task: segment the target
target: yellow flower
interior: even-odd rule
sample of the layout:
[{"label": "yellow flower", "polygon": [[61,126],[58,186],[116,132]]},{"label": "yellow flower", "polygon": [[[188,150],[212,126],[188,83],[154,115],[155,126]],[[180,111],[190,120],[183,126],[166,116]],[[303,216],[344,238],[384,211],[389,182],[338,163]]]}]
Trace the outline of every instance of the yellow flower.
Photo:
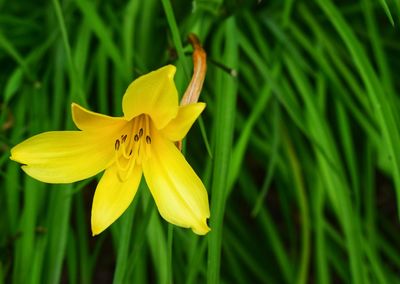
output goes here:
[{"label": "yellow flower", "polygon": [[34,136],[15,146],[11,151],[11,159],[23,164],[22,169],[29,175],[38,180],[49,183],[70,183],[91,177],[106,169],[97,187],[94,196],[91,221],[93,235],[99,234],[119,218],[131,203],[136,193],[143,173],[148,186],[162,217],[172,224],[192,229],[196,234],[204,235],[210,230],[207,224],[207,219],[210,215],[207,192],[203,184],[174,143],[184,138],[192,125],[205,107],[205,103],[195,103],[183,106],[178,106],[178,95],[173,79],[176,67],[168,65],[141,77],[130,84],[123,98],[122,105],[124,117],[112,117],[89,111],[76,104],[72,104],[72,113],[74,122],[81,131],[61,131],[47,132]]}]

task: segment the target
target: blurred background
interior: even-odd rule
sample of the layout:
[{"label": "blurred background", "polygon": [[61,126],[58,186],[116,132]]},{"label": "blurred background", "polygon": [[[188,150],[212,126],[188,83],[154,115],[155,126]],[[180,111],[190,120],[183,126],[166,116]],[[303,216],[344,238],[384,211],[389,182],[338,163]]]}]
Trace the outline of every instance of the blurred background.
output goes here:
[{"label": "blurred background", "polygon": [[[400,283],[400,235],[399,218],[400,184],[400,32],[400,0],[316,1],[176,0],[116,1],[66,0],[0,1],[0,283]],[[177,65],[176,85],[182,96],[190,80],[192,70],[191,47],[186,40],[190,31],[198,35],[208,55],[208,70],[200,101],[207,102],[207,107],[186,138],[185,156],[206,185],[211,205],[210,234],[201,238],[189,230],[170,225],[161,218],[144,182],[130,207],[120,219],[99,236],[91,237],[90,211],[94,190],[101,175],[69,185],[49,185],[34,180],[24,174],[17,163],[9,160],[9,148],[29,137],[44,131],[74,129],[70,112],[71,102],[77,102],[94,111],[117,116],[122,114],[121,98],[132,79],[167,64]]]}]

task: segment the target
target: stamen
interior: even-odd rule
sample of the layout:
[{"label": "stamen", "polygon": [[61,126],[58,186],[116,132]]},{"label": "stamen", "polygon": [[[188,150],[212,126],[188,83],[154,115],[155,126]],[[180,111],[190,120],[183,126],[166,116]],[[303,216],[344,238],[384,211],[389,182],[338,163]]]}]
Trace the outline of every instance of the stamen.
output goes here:
[{"label": "stamen", "polygon": [[139,143],[133,143],[132,148],[131,146],[132,151],[132,155],[131,159],[132,158],[138,159],[138,149],[140,148],[140,144],[141,144],[139,140],[139,136],[136,134],[134,137],[134,141]]},{"label": "stamen", "polygon": [[[131,132],[132,130],[132,134],[136,132],[136,130],[140,124],[140,123],[139,119],[134,119],[133,122],[133,126]],[[137,139],[136,136],[137,136],[136,134],[133,138],[135,139],[133,140],[137,142],[139,140],[135,140]]]},{"label": "stamen", "polygon": [[129,147],[126,147],[124,143],[122,145],[122,151],[121,151],[123,156],[125,159],[129,159],[130,158],[128,154],[127,153],[127,149],[129,149]]},{"label": "stamen", "polygon": [[129,168],[129,162],[124,168],[121,164],[119,158],[121,157],[119,157],[117,152],[115,152],[115,160],[118,170],[118,172],[123,171],[127,171]]},{"label": "stamen", "polygon": [[136,163],[136,159],[135,158],[129,159],[129,161],[128,165],[127,170],[122,170],[125,172],[127,171],[127,173],[124,178],[121,175],[121,171],[119,171],[117,172],[118,178],[119,178],[121,182],[125,182],[130,176],[134,168]]},{"label": "stamen", "polygon": [[151,144],[151,138],[148,134],[146,137],[146,142],[147,144]]},{"label": "stamen", "polygon": [[145,126],[146,124],[145,133],[145,139],[146,143],[144,148],[145,155],[147,159],[151,157],[151,148],[150,144],[152,143],[151,134],[151,129],[150,118],[151,117],[147,116],[145,118]]},{"label": "stamen", "polygon": [[118,151],[120,146],[120,142],[118,138],[115,142],[115,150],[117,150]]},{"label": "stamen", "polygon": [[[122,166],[120,160],[121,156],[119,155],[119,151],[115,151],[115,162],[118,169],[117,173],[118,177],[121,182],[125,182],[128,179],[132,172],[136,163],[136,158],[127,156],[126,153],[125,144],[121,144],[123,148],[122,155],[128,162],[125,166]],[[122,177],[122,173],[126,173],[126,175]],[[130,150],[131,154],[132,150]]]},{"label": "stamen", "polygon": [[121,138],[122,143],[126,143],[125,142],[127,138],[127,135],[125,134],[126,135],[122,135]]},{"label": "stamen", "polygon": [[146,114],[145,119],[145,124],[146,136],[149,136],[150,134],[150,127],[149,118]]},{"label": "stamen", "polygon": [[152,143],[152,124],[148,115],[143,114],[133,119],[129,133],[129,134],[124,133],[120,134],[120,138],[115,141],[115,165],[117,168],[117,172],[118,178],[121,182],[125,182],[131,175],[137,165],[140,166],[144,161],[151,157],[151,148],[150,144]]}]

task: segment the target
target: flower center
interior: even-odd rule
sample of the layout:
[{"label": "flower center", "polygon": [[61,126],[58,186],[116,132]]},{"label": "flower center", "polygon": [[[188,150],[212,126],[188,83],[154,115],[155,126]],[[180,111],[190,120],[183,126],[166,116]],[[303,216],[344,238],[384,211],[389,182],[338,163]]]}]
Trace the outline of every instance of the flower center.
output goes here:
[{"label": "flower center", "polygon": [[118,168],[118,175],[121,181],[125,181],[130,175],[136,165],[140,165],[151,156],[151,145],[152,141],[151,136],[151,120],[149,116],[145,114],[141,114],[130,121],[127,128],[127,133],[125,133],[115,140],[114,149],[115,147],[115,161]]}]

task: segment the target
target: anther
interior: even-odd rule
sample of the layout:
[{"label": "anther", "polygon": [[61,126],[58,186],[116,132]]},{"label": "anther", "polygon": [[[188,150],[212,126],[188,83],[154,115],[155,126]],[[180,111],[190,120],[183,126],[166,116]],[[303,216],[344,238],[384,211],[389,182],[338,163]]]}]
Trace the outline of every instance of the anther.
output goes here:
[{"label": "anther", "polygon": [[147,135],[146,138],[146,142],[147,144],[151,144],[151,137]]},{"label": "anther", "polygon": [[139,140],[139,136],[136,134],[134,137],[134,141],[137,142]]},{"label": "anther", "polygon": [[122,143],[126,143],[125,142],[127,138],[127,135],[126,134],[121,136]]},{"label": "anther", "polygon": [[120,144],[120,142],[118,138],[115,142],[115,150],[119,150]]},{"label": "anther", "polygon": [[139,133],[139,134],[140,139],[143,135],[143,128],[140,128]]}]

